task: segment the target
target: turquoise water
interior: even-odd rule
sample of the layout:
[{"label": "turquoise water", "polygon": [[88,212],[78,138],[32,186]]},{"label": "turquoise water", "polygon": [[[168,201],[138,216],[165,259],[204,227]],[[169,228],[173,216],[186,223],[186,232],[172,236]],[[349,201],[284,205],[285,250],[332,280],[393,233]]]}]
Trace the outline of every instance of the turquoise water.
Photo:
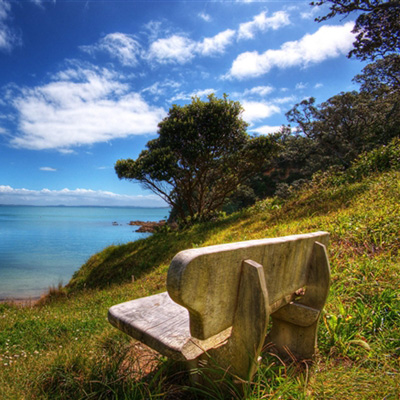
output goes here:
[{"label": "turquoise water", "polygon": [[137,227],[128,225],[129,221],[135,220],[154,221],[164,219],[168,216],[169,210],[164,208],[134,208],[100,207],[44,207],[0,206],[0,299],[38,297],[51,286],[56,286],[60,283],[65,284],[69,281],[75,271],[92,255],[113,244],[121,244],[147,237],[149,233],[135,233]]}]

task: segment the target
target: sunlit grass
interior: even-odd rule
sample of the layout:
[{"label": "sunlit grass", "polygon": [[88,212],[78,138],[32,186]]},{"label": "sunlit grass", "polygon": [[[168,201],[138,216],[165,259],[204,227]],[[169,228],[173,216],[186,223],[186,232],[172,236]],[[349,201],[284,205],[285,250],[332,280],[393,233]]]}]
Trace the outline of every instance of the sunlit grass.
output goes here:
[{"label": "sunlit grass", "polygon": [[[400,255],[400,174],[396,168],[385,172],[367,173],[363,172],[350,179],[330,175],[305,187],[286,201],[267,199],[244,211],[207,223],[191,227],[182,232],[162,232],[142,241],[111,247],[92,257],[76,274],[67,288],[51,288],[48,297],[35,306],[21,307],[15,304],[0,304],[0,399],[138,399],[149,398],[192,399],[196,398],[369,399],[397,399],[400,392]],[[330,294],[320,322],[318,339],[319,349],[315,364],[296,363],[287,366],[265,349],[262,362],[252,382],[238,385],[228,371],[222,371],[221,379],[204,386],[191,386],[189,375],[177,365],[116,330],[106,320],[107,310],[111,305],[165,290],[165,277],[171,257],[182,249],[229,242],[309,232],[323,229],[331,233],[329,252],[332,275]]]}]

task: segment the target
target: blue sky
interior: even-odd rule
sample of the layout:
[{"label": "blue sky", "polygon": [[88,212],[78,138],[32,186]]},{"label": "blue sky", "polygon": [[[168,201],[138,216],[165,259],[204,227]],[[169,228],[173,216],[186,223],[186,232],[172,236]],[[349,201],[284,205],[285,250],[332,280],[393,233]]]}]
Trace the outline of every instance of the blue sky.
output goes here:
[{"label": "blue sky", "polygon": [[319,103],[340,92],[357,89],[351,80],[364,67],[360,62],[346,58],[354,39],[351,31],[353,24],[352,18],[331,20],[322,24],[314,23],[314,17],[324,14],[324,9],[313,8],[303,1],[93,1],[0,0],[0,204],[162,206],[163,202],[138,184],[118,179],[114,171],[114,163],[120,158],[136,158],[149,140],[157,136],[157,125],[167,114],[172,104],[188,104],[194,95],[204,98],[213,91],[219,98],[226,92],[231,99],[240,101],[245,109],[243,117],[250,125],[248,131],[252,134],[269,134],[287,122],[285,112],[303,99],[314,95]]}]

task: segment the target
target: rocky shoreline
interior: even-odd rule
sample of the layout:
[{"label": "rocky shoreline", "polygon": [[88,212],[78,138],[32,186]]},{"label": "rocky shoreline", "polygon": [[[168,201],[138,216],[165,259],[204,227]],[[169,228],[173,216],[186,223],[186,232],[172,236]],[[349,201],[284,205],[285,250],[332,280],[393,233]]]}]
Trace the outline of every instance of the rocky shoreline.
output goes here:
[{"label": "rocky shoreline", "polygon": [[145,232],[152,233],[159,227],[163,227],[166,223],[165,219],[157,222],[155,221],[141,221],[137,220],[135,221],[131,221],[130,220],[129,225],[135,226],[139,226],[139,228],[134,232]]}]

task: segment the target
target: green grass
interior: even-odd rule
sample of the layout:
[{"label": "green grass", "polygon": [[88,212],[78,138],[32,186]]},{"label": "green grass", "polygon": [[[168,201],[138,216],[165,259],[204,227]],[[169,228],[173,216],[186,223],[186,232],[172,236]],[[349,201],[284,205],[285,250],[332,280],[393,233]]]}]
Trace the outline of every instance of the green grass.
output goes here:
[{"label": "green grass", "polygon": [[[367,399],[398,399],[400,392],[400,174],[398,166],[392,161],[398,159],[398,153],[389,147],[392,162],[381,152],[373,157],[363,156],[348,174],[324,174],[287,200],[267,199],[244,211],[204,224],[196,225],[181,232],[160,232],[145,240],[118,246],[112,246],[93,256],[74,276],[67,288],[53,288],[47,299],[35,307],[23,307],[13,304],[0,304],[0,399],[137,399],[150,398],[191,399],[195,398]],[[111,305],[165,290],[165,279],[169,263],[174,254],[183,249],[228,242],[309,232],[323,229],[331,233],[329,252],[332,274],[331,290],[319,327],[319,350],[313,365],[295,362],[289,366],[284,364],[266,348],[263,353],[263,360],[252,383],[238,387],[228,373],[221,371],[221,376],[204,387],[191,387],[188,375],[178,365],[151,351],[113,328],[106,320],[107,310]],[[386,166],[377,168],[383,158]]]}]

